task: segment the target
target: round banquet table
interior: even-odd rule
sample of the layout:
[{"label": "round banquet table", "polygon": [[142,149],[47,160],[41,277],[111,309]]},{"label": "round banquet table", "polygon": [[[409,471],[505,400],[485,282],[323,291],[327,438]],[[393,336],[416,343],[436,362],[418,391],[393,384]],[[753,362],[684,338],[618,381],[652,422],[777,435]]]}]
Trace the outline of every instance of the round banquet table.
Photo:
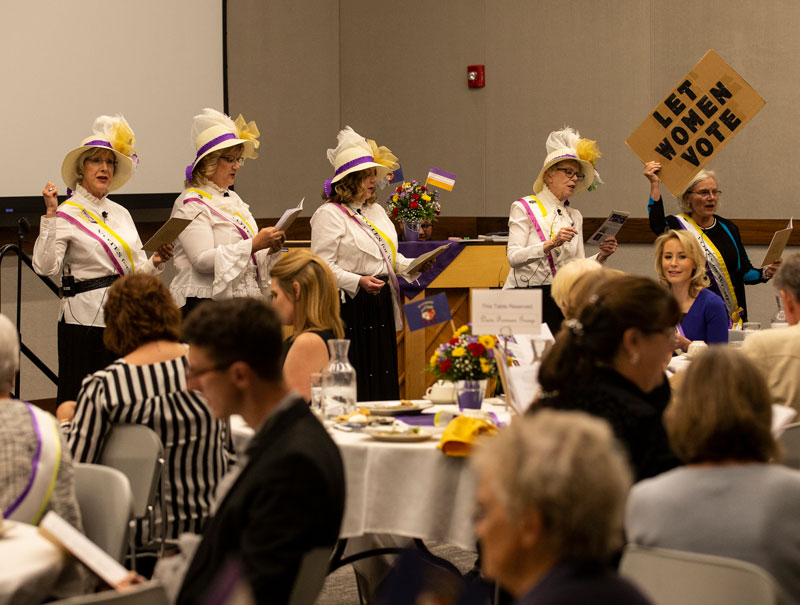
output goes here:
[{"label": "round banquet table", "polygon": [[5,520],[3,526],[5,530],[0,540],[0,604],[19,605],[40,603],[50,594],[66,563],[67,557],[59,548],[39,534],[35,526],[13,521]]},{"label": "round banquet table", "polygon": [[[445,542],[466,550],[474,550],[476,543],[473,527],[473,519],[476,479],[467,459],[446,456],[437,447],[442,428],[430,427],[436,435],[427,441],[414,443],[380,442],[363,433],[331,429],[330,434],[339,447],[343,459],[346,485],[346,500],[340,538],[350,538],[371,534],[385,534]],[[235,449],[242,451],[253,432],[240,417],[231,416],[231,428]],[[486,400],[482,409],[493,412],[503,421],[509,420],[503,406],[493,404]],[[456,405],[435,405],[422,414],[434,414],[440,410],[458,410]]]}]

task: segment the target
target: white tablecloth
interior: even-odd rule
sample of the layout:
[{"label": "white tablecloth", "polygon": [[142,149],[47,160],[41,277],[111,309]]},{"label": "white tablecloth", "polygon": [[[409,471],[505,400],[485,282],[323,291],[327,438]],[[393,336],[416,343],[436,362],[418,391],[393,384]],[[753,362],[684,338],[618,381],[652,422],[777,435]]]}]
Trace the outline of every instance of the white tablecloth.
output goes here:
[{"label": "white tablecloth", "polygon": [[39,535],[35,526],[12,521],[4,521],[5,533],[0,539],[0,604],[19,605],[39,603],[50,594],[66,562],[66,555],[51,542]]},{"label": "white tablecloth", "polygon": [[[422,443],[392,443],[378,442],[361,433],[332,430],[331,435],[339,447],[343,458],[346,484],[346,503],[340,537],[348,538],[369,534],[390,534],[408,537],[443,541],[467,550],[474,549],[476,542],[473,529],[473,519],[476,479],[467,459],[446,456],[437,448],[438,440],[434,438]],[[253,433],[240,417],[232,416],[231,423],[234,443],[239,452]],[[485,403],[483,409],[495,412],[503,421],[503,407]],[[457,410],[456,406],[435,406],[426,413],[434,413],[441,409]]]}]

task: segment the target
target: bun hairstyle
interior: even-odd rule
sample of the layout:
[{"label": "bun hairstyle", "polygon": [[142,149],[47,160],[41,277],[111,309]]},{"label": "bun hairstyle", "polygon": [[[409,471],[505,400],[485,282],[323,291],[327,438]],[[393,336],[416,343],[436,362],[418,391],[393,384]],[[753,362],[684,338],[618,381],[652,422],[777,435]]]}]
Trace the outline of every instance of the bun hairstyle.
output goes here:
[{"label": "bun hairstyle", "polygon": [[658,283],[648,278],[637,276],[623,275],[601,281],[594,290],[587,292],[587,298],[578,310],[575,318],[565,321],[557,335],[555,344],[543,361],[539,374],[539,381],[546,395],[552,395],[566,385],[581,380],[595,365],[612,365],[619,352],[625,331],[629,329],[636,329],[646,334],[659,332],[676,325],[680,318],[680,309],[673,296]]}]

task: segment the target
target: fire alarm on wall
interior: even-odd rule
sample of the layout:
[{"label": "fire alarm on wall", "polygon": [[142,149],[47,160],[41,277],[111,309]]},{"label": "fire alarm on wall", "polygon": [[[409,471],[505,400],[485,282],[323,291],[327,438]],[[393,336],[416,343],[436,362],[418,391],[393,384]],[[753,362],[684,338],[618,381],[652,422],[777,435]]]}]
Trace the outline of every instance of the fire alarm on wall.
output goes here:
[{"label": "fire alarm on wall", "polygon": [[467,67],[468,73],[468,86],[472,88],[479,88],[485,86],[485,65],[470,65]]}]

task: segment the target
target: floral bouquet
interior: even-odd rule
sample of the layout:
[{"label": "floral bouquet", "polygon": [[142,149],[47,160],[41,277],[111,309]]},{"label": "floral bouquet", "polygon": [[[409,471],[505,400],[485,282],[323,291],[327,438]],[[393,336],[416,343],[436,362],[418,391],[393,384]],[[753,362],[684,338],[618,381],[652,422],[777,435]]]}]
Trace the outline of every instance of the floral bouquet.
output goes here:
[{"label": "floral bouquet", "polygon": [[387,205],[392,218],[411,222],[432,221],[440,214],[441,208],[438,200],[439,192],[434,190],[430,190],[425,186],[419,184],[416,180],[405,181],[395,189],[395,193],[387,200]]},{"label": "floral bouquet", "polygon": [[498,372],[496,362],[496,355],[502,356],[502,352],[496,347],[497,341],[493,335],[472,335],[470,325],[463,325],[454,334],[451,340],[440,345],[431,358],[427,370],[433,373],[438,380],[454,381],[467,380],[479,380],[498,377]]}]

